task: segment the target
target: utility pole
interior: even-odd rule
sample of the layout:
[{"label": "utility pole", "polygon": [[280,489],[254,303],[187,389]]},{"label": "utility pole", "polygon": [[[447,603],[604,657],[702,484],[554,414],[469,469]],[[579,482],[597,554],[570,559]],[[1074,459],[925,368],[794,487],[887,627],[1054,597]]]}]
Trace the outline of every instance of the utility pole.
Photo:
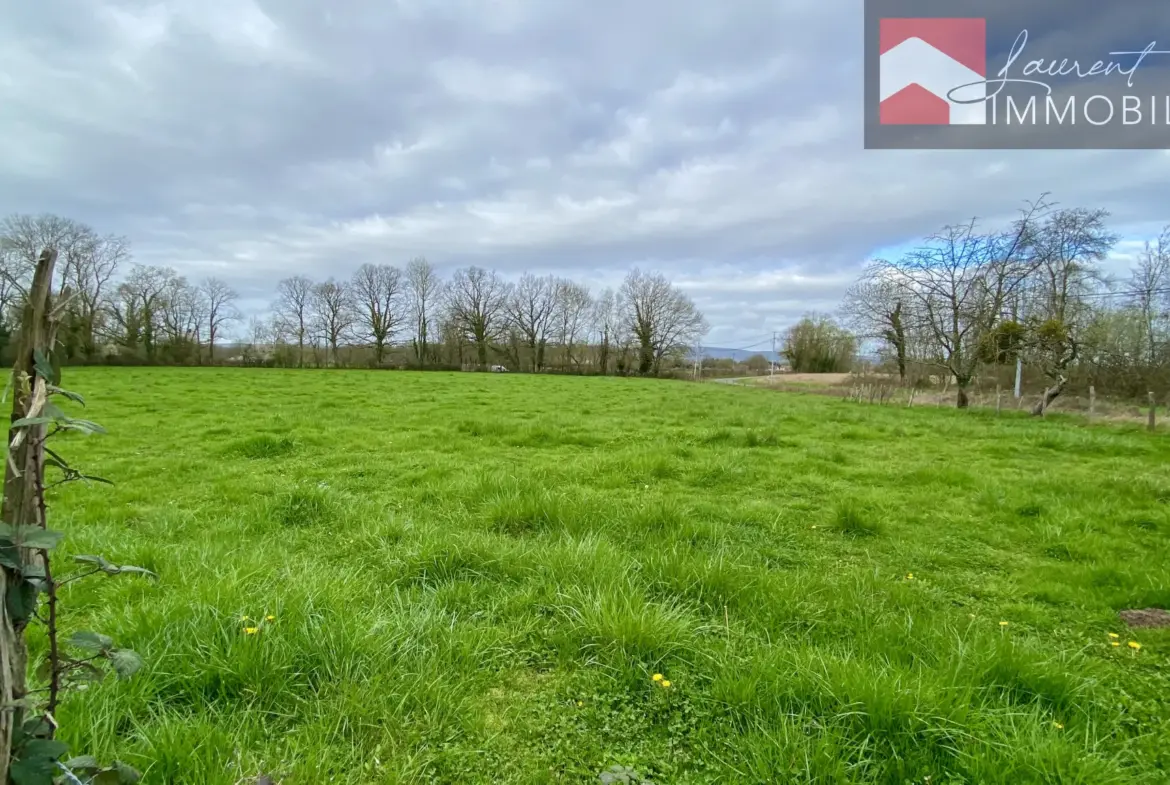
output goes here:
[{"label": "utility pole", "polygon": [[770,359],[770,376],[774,376],[775,372],[777,351],[777,331],[773,331],[772,340],[772,356]]}]

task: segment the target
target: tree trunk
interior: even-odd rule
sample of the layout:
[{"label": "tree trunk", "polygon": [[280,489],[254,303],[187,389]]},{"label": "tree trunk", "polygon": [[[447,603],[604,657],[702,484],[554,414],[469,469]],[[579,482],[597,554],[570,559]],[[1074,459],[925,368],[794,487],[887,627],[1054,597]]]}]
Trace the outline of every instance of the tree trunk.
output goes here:
[{"label": "tree trunk", "polygon": [[967,387],[967,383],[957,383],[956,396],[956,408],[965,409],[969,407],[970,402],[966,387]]},{"label": "tree trunk", "polygon": [[1032,408],[1031,413],[1034,416],[1042,416],[1053,402],[1063,391],[1067,383],[1067,378],[1061,375],[1055,382],[1046,389],[1041,397]]},{"label": "tree trunk", "polygon": [[[13,371],[13,403],[11,422],[40,414],[46,398],[46,385],[53,380],[38,376],[35,356],[38,351],[47,359],[54,342],[55,324],[51,317],[51,289],[57,252],[51,248],[41,252],[25,307]],[[12,705],[25,697],[28,650],[23,633],[29,619],[14,618],[7,595],[21,586],[24,580],[19,572],[6,566],[0,568],[4,576],[0,584],[0,703],[5,707],[0,712],[0,782],[8,783],[12,751],[13,732],[24,724],[24,708]],[[10,451],[5,471],[3,504],[0,513],[3,523],[12,527],[41,525],[39,499],[43,468],[43,442],[47,426],[42,424],[8,431]],[[23,563],[31,555],[19,548],[17,557]]]}]

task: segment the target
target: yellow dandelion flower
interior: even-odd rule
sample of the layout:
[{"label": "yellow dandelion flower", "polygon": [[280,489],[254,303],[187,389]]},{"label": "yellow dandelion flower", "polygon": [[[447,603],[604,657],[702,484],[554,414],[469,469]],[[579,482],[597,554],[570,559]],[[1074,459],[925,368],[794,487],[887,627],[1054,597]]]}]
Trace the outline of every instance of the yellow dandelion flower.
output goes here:
[{"label": "yellow dandelion flower", "polygon": [[1113,639],[1118,639],[1119,635],[1115,633],[1109,632],[1107,636]]},{"label": "yellow dandelion flower", "polygon": [[1057,721],[1053,721],[1053,725],[1058,729],[1063,729],[1064,725]]},{"label": "yellow dandelion flower", "polygon": [[577,701],[577,705],[578,707],[582,707],[583,705],[583,701]]},{"label": "yellow dandelion flower", "polygon": [[912,573],[908,573],[906,577],[906,580],[914,580],[914,576]]},{"label": "yellow dandelion flower", "polygon": [[273,621],[275,620],[275,616],[271,615],[269,615],[265,617],[267,621]]},{"label": "yellow dandelion flower", "polygon": [[245,634],[252,635],[258,632],[258,627],[245,627],[244,630]]},{"label": "yellow dandelion flower", "polygon": [[655,682],[661,682],[664,680],[664,676],[659,673],[654,673],[651,679]]},{"label": "yellow dandelion flower", "polygon": [[668,688],[671,686],[671,682],[668,680],[663,680],[660,685],[664,688]]},{"label": "yellow dandelion flower", "polygon": [[1009,625],[1009,621],[1000,621],[999,624],[1001,627],[1005,627]]},{"label": "yellow dandelion flower", "polygon": [[1119,647],[1120,645],[1119,641],[1112,641],[1111,644],[1114,647]]},{"label": "yellow dandelion flower", "polygon": [[1138,650],[1142,648],[1141,644],[1135,641],[1128,641],[1128,645],[1131,649]]}]

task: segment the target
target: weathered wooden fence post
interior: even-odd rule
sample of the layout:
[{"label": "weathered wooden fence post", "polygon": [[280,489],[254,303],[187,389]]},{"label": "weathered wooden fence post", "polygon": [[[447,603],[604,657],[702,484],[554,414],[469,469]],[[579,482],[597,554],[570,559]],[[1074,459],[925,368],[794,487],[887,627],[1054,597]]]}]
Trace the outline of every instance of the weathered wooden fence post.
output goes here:
[{"label": "weathered wooden fence post", "polygon": [[1156,429],[1156,401],[1154,391],[1148,391],[1148,398],[1149,409],[1148,418],[1148,430],[1153,433]]},{"label": "weathered wooden fence post", "polygon": [[997,383],[996,388],[996,415],[1000,416],[1001,412],[1002,398],[1002,393],[1001,384]]},{"label": "weathered wooden fence post", "polygon": [[[51,288],[57,253],[56,249],[46,249],[40,255],[24,307],[12,376],[13,403],[10,422],[39,416],[47,398],[47,387],[53,380],[44,376],[47,370],[38,358],[48,358],[55,338],[55,315],[52,310]],[[24,709],[21,702],[26,696],[27,647],[24,632],[28,619],[14,619],[8,595],[11,588],[22,585],[20,572],[6,565],[0,567],[4,578],[0,583],[0,783],[8,783],[12,752],[13,731],[24,723]],[[45,424],[9,429],[9,453],[4,476],[4,496],[0,518],[7,527],[43,526],[40,501],[43,477]],[[41,552],[18,548],[12,557],[22,564],[33,564],[42,558]]]},{"label": "weathered wooden fence post", "polygon": [[1089,390],[1089,418],[1092,419],[1095,414],[1095,405],[1096,399],[1095,390],[1095,386],[1090,385]]}]

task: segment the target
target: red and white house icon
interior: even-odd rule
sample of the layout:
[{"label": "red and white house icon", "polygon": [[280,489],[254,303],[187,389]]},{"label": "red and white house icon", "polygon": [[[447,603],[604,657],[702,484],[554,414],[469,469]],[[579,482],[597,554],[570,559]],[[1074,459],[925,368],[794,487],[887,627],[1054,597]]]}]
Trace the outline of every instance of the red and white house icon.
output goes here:
[{"label": "red and white house icon", "polygon": [[880,22],[879,46],[880,124],[956,125],[987,124],[987,113],[985,100],[959,104],[947,97],[956,88],[968,85],[956,96],[966,101],[986,98],[986,87],[979,83],[986,79],[986,20],[973,18],[882,18]]}]

